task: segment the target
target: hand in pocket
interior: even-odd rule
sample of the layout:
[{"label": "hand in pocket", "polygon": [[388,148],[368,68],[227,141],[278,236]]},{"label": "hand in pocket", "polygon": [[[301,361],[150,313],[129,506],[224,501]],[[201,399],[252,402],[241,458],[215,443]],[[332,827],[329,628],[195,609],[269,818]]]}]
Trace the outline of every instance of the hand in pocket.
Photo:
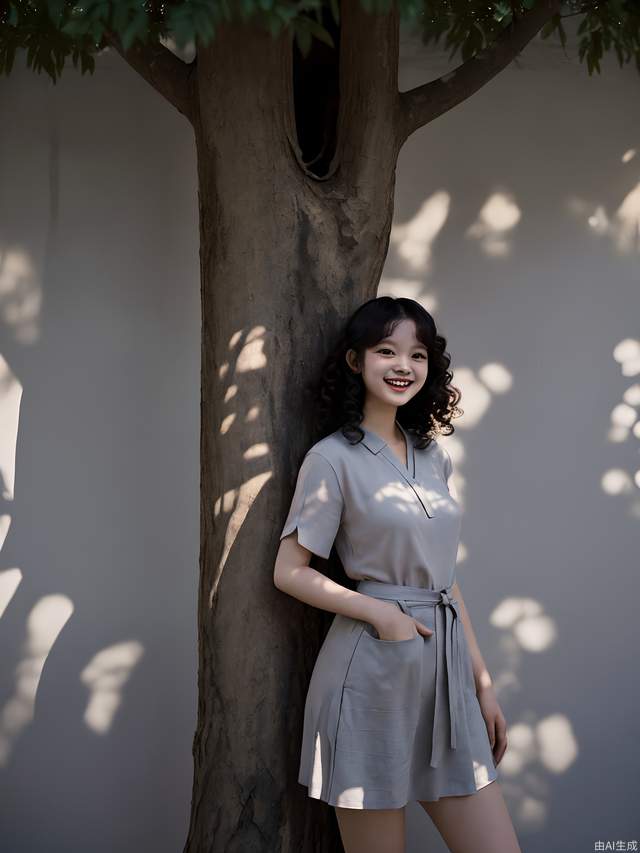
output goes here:
[{"label": "hand in pocket", "polygon": [[406,614],[391,604],[373,625],[377,632],[380,640],[395,641],[411,640],[419,635],[429,637],[433,634],[432,630],[415,618]]}]

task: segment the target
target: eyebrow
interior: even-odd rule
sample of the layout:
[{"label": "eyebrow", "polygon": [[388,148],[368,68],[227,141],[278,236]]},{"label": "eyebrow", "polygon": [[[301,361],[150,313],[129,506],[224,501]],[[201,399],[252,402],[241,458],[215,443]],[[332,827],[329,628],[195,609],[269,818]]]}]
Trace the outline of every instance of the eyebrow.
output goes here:
[{"label": "eyebrow", "polygon": [[[395,342],[390,338],[384,338],[378,343],[381,344],[387,342],[395,345]],[[428,353],[428,351],[427,347],[423,344],[417,344],[412,347],[414,349],[420,348],[426,350]]]}]

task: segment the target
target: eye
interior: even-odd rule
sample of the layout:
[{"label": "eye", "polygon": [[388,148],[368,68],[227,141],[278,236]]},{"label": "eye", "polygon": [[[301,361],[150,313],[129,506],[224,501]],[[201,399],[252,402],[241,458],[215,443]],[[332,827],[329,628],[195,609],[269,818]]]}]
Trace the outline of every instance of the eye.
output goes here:
[{"label": "eye", "polygon": [[[375,352],[380,353],[394,353],[391,349],[384,347],[379,349]],[[419,352],[414,354],[422,359],[426,360],[428,358],[427,357],[424,353]]]}]

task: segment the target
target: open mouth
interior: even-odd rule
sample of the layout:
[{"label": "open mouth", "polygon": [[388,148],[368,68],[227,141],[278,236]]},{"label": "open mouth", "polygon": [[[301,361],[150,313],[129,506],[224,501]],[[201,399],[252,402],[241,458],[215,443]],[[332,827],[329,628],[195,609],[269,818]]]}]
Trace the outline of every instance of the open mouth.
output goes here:
[{"label": "open mouth", "polygon": [[396,391],[403,391],[409,387],[413,382],[412,380],[390,379],[384,378],[385,383],[386,383]]}]

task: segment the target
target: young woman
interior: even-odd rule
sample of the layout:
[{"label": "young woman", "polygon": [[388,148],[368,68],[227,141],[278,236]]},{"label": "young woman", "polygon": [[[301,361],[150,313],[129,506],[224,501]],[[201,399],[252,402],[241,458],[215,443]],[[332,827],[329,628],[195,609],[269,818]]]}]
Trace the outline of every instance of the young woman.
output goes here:
[{"label": "young woman", "polygon": [[[455,573],[462,510],[448,483],[452,468],[451,457],[432,435],[451,432],[460,392],[452,386],[445,338],[438,334],[432,317],[412,299],[383,297],[368,301],[355,312],[323,368],[318,397],[322,438],[309,449],[302,462],[275,564],[275,587],[301,601],[336,614],[316,660],[307,694],[298,782],[308,787],[308,795],[334,806],[346,853],[403,853],[405,841],[404,808],[411,799],[420,803],[434,822],[449,850],[459,853],[519,853],[520,849],[499,785],[496,768],[506,749],[506,724],[475,637]],[[358,582],[353,591],[308,566],[312,553],[327,559],[334,544],[348,577]]]}]

